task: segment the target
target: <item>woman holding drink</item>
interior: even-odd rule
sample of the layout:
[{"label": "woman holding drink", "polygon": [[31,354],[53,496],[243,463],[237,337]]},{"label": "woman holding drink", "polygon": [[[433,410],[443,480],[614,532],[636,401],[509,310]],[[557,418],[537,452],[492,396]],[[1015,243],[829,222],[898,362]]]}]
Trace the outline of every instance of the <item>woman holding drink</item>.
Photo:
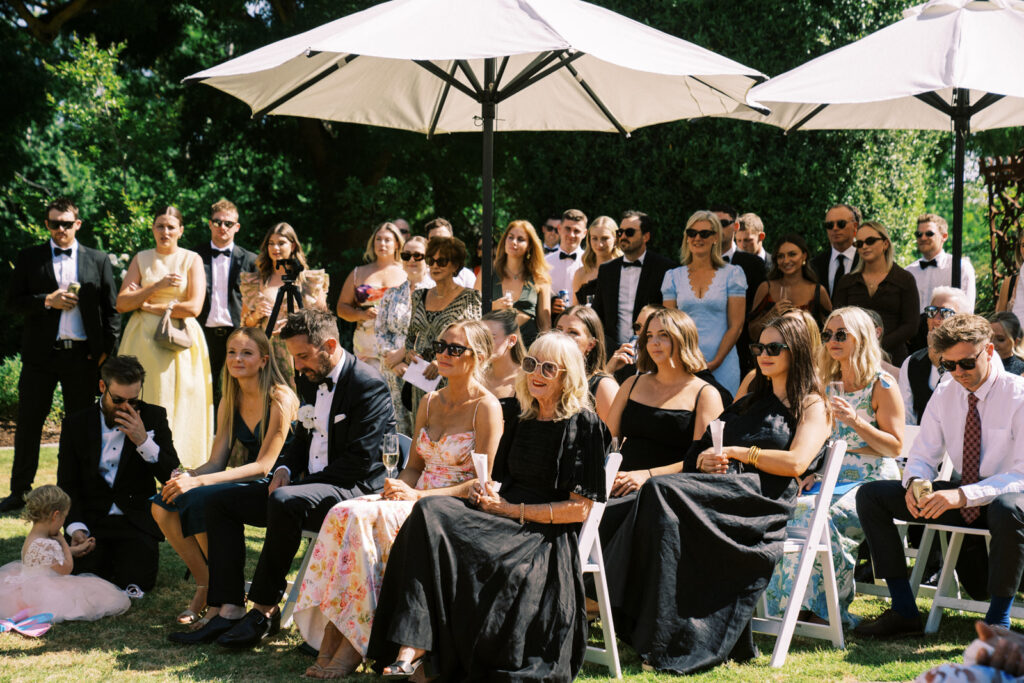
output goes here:
[{"label": "woman holding drink", "polygon": [[[491,294],[493,310],[514,309],[517,313],[517,320],[525,344],[529,345],[539,333],[550,329],[551,325],[549,266],[544,259],[543,246],[532,225],[526,220],[517,220],[510,223],[499,241],[494,262],[494,277]],[[478,277],[476,288],[480,289],[482,281]]]}]

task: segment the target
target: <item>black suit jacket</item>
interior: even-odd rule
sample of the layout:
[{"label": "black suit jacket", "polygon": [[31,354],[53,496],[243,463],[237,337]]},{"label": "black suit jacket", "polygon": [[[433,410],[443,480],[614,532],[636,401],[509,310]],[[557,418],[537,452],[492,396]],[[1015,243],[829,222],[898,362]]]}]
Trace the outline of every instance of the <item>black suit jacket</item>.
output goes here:
[{"label": "black suit jacket", "polygon": [[[832,283],[828,279],[828,275],[831,256],[831,247],[817,255],[812,259],[811,264],[812,268],[818,277],[818,281],[824,286],[830,297],[834,296],[832,289]],[[859,254],[855,254],[852,264],[847,264],[845,273],[850,273],[855,265],[859,262]]]},{"label": "black suit jacket", "polygon": [[[275,466],[287,466],[291,473],[291,482],[296,483],[301,479],[303,483],[328,483],[344,488],[361,487],[368,491],[380,490],[386,470],[382,462],[382,436],[395,433],[395,415],[388,386],[378,371],[346,351],[341,372],[333,395],[328,432],[328,464],[324,470],[314,474],[307,473],[311,433],[298,421],[294,438],[285,447]],[[312,385],[300,375],[297,384],[304,403],[315,404],[316,386]]]},{"label": "black suit jacket", "polygon": [[[242,304],[239,286],[239,272],[255,272],[257,255],[235,244],[231,254],[231,264],[229,270],[229,279],[228,300],[230,316],[234,327],[239,327]],[[206,278],[206,294],[202,310],[198,319],[201,325],[205,326],[210,311],[212,280],[211,264],[212,258],[212,248],[210,242],[205,241],[195,249],[202,259]]]},{"label": "black suit jacket", "polygon": [[[46,363],[57,336],[61,313],[59,309],[47,309],[44,302],[47,295],[58,289],[50,242],[24,249],[18,255],[8,294],[8,305],[11,311],[22,315],[24,319],[21,354],[24,362]],[[115,308],[117,291],[114,281],[111,263],[106,253],[79,244],[77,259],[78,272],[77,279],[81,286],[78,305],[84,324],[90,356],[98,360],[104,354],[111,355],[116,347],[120,329],[120,317]]]},{"label": "black suit jacket", "polygon": [[146,429],[154,432],[153,438],[160,450],[157,463],[148,463],[139,455],[134,443],[126,436],[113,486],[109,485],[99,472],[102,445],[100,424],[101,412],[98,402],[88,408],[67,417],[62,425],[58,459],[58,485],[71,496],[71,507],[64,526],[79,522],[94,530],[102,519],[107,518],[112,504],[116,504],[130,522],[141,530],[161,540],[162,535],[152,517],[150,499],[157,491],[155,480],[165,483],[179,462],[173,443],[165,409],[151,404],[140,404],[139,412]]},{"label": "black suit jacket", "polygon": [[760,284],[766,280],[766,263],[757,256],[741,250],[737,248],[732,255],[729,262],[733,265],[740,267],[743,271],[747,282],[746,299],[746,312],[750,311],[754,296]]},{"label": "black suit jacket", "polygon": [[[624,257],[620,257],[602,265],[599,269],[597,279],[597,294],[594,299],[593,308],[601,320],[604,329],[606,349],[608,358],[618,348],[617,335],[620,279]],[[641,309],[647,304],[662,304],[661,286],[666,272],[678,264],[655,252],[648,250],[644,258],[630,319],[634,320]]]}]

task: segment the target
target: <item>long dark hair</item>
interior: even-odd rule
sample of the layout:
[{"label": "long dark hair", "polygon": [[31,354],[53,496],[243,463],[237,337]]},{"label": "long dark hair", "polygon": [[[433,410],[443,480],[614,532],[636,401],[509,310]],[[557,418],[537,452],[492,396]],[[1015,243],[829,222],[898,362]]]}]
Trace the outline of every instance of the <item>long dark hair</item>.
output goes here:
[{"label": "long dark hair", "polygon": [[[824,401],[826,409],[830,414],[829,405],[825,398],[825,392],[816,370],[813,345],[806,325],[803,320],[788,315],[772,319],[764,328],[778,330],[784,344],[789,348],[790,362],[786,383],[786,397],[789,404],[789,410],[798,422],[801,418],[804,406],[804,398],[815,393]],[[764,376],[759,365],[755,362],[756,374],[750,389],[755,401],[767,397],[773,393],[771,380]]]},{"label": "long dark hair", "polygon": [[819,280],[816,274],[810,265],[810,257],[808,245],[803,237],[796,233],[788,233],[778,240],[772,254],[772,266],[767,276],[767,280],[774,280],[781,279],[783,275],[778,266],[778,254],[783,244],[788,243],[793,244],[799,248],[805,257],[805,261],[801,269],[801,274],[803,278],[813,283],[817,283]]}]

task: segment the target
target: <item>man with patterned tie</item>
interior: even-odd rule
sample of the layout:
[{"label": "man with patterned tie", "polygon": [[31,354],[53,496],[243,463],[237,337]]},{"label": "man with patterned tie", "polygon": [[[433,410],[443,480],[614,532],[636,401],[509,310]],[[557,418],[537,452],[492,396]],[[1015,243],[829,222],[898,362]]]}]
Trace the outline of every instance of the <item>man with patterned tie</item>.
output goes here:
[{"label": "man with patterned tie", "polygon": [[[920,432],[912,446],[902,481],[877,481],[863,484],[857,494],[857,510],[870,548],[876,576],[886,579],[893,604],[879,618],[860,624],[854,632],[861,636],[888,637],[921,632],[921,620],[908,579],[904,551],[893,519],[926,521],[985,529],[991,533],[987,572],[987,592],[992,596],[985,622],[1008,627],[1010,610],[1024,569],[1024,451],[1018,445],[1024,437],[1024,378],[1005,372],[991,342],[991,327],[984,317],[957,313],[929,334],[929,345],[955,381],[940,383],[924,411]],[[948,481],[934,481],[934,493],[916,499],[910,485],[915,479],[933,480],[946,453],[952,461],[956,474]],[[984,580],[978,588],[967,587],[974,598],[984,598]],[[979,557],[957,565],[984,565],[984,552]]]},{"label": "man with patterned tie", "polygon": [[847,204],[836,204],[827,211],[824,223],[824,227],[830,243],[830,248],[820,253],[812,259],[811,265],[819,280],[827,289],[831,298],[838,282],[843,275],[851,272],[853,268],[859,261],[859,256],[853,244],[861,219],[861,213],[857,208]]},{"label": "man with patterned tie", "polygon": [[120,330],[120,317],[115,308],[117,291],[108,254],[79,244],[75,236],[82,225],[77,207],[68,198],[58,198],[47,204],[45,224],[51,237],[47,243],[27,248],[19,253],[11,279],[8,300],[9,309],[24,318],[21,353],[22,369],[18,387],[19,401],[10,495],[0,502],[0,512],[9,512],[24,507],[23,497],[30,490],[37,469],[42,428],[49,412],[57,383],[61,383],[65,414],[70,415],[89,407],[95,398],[100,366],[115,348]]}]

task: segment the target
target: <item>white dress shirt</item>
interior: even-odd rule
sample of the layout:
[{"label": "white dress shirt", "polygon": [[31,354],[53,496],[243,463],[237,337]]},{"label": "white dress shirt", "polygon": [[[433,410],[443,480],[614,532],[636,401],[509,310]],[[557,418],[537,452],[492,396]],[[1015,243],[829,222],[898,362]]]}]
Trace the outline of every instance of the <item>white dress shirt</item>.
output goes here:
[{"label": "white dress shirt", "polygon": [[[643,264],[646,254],[646,250],[635,261],[640,263],[641,267],[621,267],[620,279],[618,295],[617,326],[617,341],[620,345],[628,341],[633,335],[632,327],[634,320],[634,313],[633,309]],[[623,264],[629,261],[624,256]]]},{"label": "white dress shirt", "polygon": [[[65,254],[53,256],[54,250],[60,248],[50,239],[50,246],[54,272],[59,289],[67,290],[69,284],[78,281],[78,259],[79,245],[76,239],[70,247],[72,253],[70,257]],[[57,340],[73,340],[82,341],[87,340],[87,336],[79,305],[69,310],[61,310],[57,336]]]},{"label": "white dress shirt", "polygon": [[579,247],[573,252],[575,259],[561,258],[561,254],[566,253],[560,248],[556,251],[546,255],[545,259],[550,268],[551,286],[552,296],[557,296],[559,292],[564,290],[572,294],[572,286],[575,273],[582,267],[583,250]]},{"label": "white dress shirt", "polygon": [[856,249],[852,244],[849,248],[842,252],[837,251],[833,246],[831,252],[828,273],[827,283],[825,283],[826,289],[831,290],[838,267],[838,263],[837,256],[841,253],[844,257],[844,274],[849,274],[852,270],[854,259],[857,253]]},{"label": "white dress shirt", "polygon": [[[902,364],[898,376],[898,385],[905,408],[905,425],[915,425],[919,424],[919,418],[914,411],[913,395],[908,368],[912,356],[908,356]],[[953,376],[949,373],[939,373],[939,369],[933,364],[929,372],[928,385],[933,392],[939,383],[950,381]]]},{"label": "white dress shirt", "polygon": [[455,283],[463,287],[471,289],[475,287],[476,280],[476,276],[470,268],[463,267],[453,279]]},{"label": "white dress shirt", "polygon": [[[329,445],[330,413],[334,395],[338,388],[338,382],[343,366],[346,352],[342,348],[342,356],[337,364],[327,375],[333,380],[333,390],[328,390],[326,382],[322,383],[318,386],[314,403],[314,426],[310,431],[310,440],[307,469],[309,474],[315,474],[325,469],[329,462]],[[291,477],[291,469],[283,465],[279,469],[285,469]]]},{"label": "white dress shirt", "polygon": [[[931,305],[932,291],[938,286],[951,286],[952,278],[952,255],[941,250],[935,258],[936,265],[922,268],[921,263],[926,260],[923,257],[904,267],[916,280],[922,313],[925,307]],[[975,272],[969,258],[961,257],[961,288],[967,297],[970,310],[964,312],[973,312],[976,300]]]},{"label": "white dress shirt", "polygon": [[[986,505],[1003,493],[1024,492],[1024,449],[1018,445],[1024,437],[1024,378],[1005,372],[997,354],[993,353],[990,375],[975,392],[982,430],[979,482],[959,487],[966,497],[967,506]],[[904,487],[912,476],[932,480],[936,475],[945,454],[949,454],[956,472],[962,472],[963,440],[969,393],[958,381],[939,382],[924,413],[919,433],[912,446],[903,477]]]},{"label": "white dress shirt", "polygon": [[210,309],[205,323],[206,327],[233,327],[229,306],[229,277],[233,246],[233,242],[222,248],[217,246],[211,242],[211,249],[229,252],[227,256],[221,256],[214,253],[211,257]]},{"label": "white dress shirt", "polygon": [[733,242],[728,250],[722,253],[722,257],[727,263],[731,263],[733,255],[736,253],[737,248],[735,242]]}]

